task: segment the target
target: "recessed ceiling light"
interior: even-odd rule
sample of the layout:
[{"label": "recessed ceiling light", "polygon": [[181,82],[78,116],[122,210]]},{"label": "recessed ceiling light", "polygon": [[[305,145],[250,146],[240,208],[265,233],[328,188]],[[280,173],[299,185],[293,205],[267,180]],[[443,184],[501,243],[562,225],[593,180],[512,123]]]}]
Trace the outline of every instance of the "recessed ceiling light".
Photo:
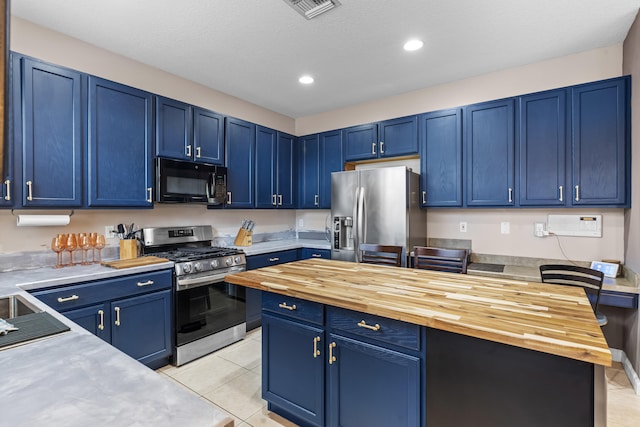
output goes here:
[{"label": "recessed ceiling light", "polygon": [[299,78],[299,82],[303,84],[310,84],[314,82],[314,78],[309,75],[304,75]]},{"label": "recessed ceiling light", "polygon": [[404,45],[404,50],[409,51],[414,51],[419,49],[422,48],[424,43],[420,40],[416,39],[414,39],[407,41]]}]

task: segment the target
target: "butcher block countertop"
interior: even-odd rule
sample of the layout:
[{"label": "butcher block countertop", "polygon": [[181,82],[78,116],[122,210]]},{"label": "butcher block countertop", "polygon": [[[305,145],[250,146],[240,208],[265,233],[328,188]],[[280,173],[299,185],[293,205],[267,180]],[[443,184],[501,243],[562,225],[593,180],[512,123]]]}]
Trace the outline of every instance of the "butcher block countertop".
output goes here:
[{"label": "butcher block countertop", "polygon": [[612,358],[608,345],[596,320],[590,304],[582,289],[563,286],[467,275],[321,259],[310,259],[228,275],[225,280],[230,283],[421,325],[428,327],[610,367]]}]

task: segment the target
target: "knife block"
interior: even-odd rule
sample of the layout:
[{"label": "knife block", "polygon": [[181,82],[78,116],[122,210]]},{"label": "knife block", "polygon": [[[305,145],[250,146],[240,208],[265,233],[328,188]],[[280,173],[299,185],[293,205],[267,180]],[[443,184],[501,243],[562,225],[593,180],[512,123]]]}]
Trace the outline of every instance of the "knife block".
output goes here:
[{"label": "knife block", "polygon": [[121,260],[126,259],[130,259],[137,258],[137,240],[133,239],[126,240],[120,240],[120,249],[119,254]]},{"label": "knife block", "polygon": [[252,244],[252,231],[249,231],[243,228],[240,228],[235,239],[234,244],[234,245],[239,246],[251,246]]}]

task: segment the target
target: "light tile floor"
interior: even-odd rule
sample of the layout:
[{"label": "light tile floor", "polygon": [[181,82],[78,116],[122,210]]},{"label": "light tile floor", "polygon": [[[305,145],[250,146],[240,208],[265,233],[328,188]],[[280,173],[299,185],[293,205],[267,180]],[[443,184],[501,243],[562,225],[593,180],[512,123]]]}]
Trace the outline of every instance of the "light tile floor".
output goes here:
[{"label": "light tile floor", "polygon": [[[181,367],[165,366],[157,371],[191,391],[214,406],[228,413],[235,421],[235,427],[295,427],[296,425],[267,410],[265,401],[261,399],[261,329],[256,329],[249,332],[244,340]],[[637,427],[640,423],[640,396],[636,395],[620,364],[615,362],[613,367],[606,369],[608,389],[607,427]]]}]

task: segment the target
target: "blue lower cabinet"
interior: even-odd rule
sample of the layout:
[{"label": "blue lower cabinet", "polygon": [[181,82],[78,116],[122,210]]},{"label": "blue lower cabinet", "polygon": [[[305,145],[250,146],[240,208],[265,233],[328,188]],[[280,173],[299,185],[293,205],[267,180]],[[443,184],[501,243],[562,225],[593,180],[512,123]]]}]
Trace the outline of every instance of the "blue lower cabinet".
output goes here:
[{"label": "blue lower cabinet", "polygon": [[111,333],[110,312],[107,304],[98,304],[91,306],[67,311],[63,313],[65,317],[73,321],[85,329],[107,342],[110,342]]},{"label": "blue lower cabinet", "polygon": [[331,251],[326,249],[301,248],[300,250],[299,259],[301,260],[313,258],[318,258],[331,259]]},{"label": "blue lower cabinet", "polygon": [[270,409],[301,425],[324,426],[324,416],[326,348],[323,329],[265,314],[262,321],[263,346],[262,397],[269,402]]},{"label": "blue lower cabinet", "polygon": [[328,399],[329,427],[358,427],[362,426],[373,427],[414,427],[420,425],[421,415],[421,360],[417,357],[336,335],[330,333],[329,340]]},{"label": "blue lower cabinet", "polygon": [[111,318],[112,332],[111,343],[117,348],[144,364],[151,365],[158,360],[166,359],[171,353],[171,290],[167,290],[111,302]]}]

